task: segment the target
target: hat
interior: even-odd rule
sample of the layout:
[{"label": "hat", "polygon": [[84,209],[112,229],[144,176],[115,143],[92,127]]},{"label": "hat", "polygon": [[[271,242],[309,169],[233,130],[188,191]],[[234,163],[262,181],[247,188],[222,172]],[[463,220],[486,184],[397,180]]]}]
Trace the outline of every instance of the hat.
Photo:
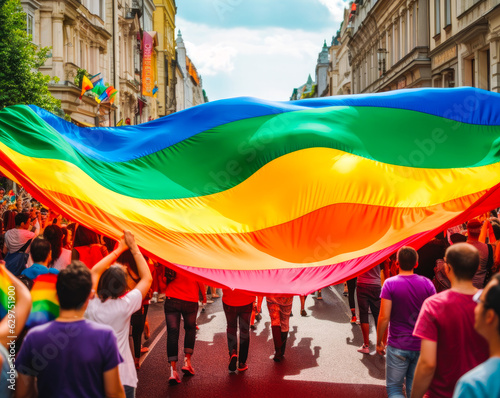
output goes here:
[{"label": "hat", "polygon": [[467,224],[467,229],[468,231],[473,233],[478,234],[481,232],[482,223],[476,219],[471,219]]}]

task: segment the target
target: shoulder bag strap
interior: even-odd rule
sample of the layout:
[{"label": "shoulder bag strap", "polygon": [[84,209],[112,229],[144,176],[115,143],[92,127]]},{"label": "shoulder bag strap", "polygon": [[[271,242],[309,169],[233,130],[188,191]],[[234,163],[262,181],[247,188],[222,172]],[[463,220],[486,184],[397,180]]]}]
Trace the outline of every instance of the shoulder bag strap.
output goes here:
[{"label": "shoulder bag strap", "polygon": [[16,253],[23,252],[25,252],[31,243],[32,241],[32,239],[28,240]]}]

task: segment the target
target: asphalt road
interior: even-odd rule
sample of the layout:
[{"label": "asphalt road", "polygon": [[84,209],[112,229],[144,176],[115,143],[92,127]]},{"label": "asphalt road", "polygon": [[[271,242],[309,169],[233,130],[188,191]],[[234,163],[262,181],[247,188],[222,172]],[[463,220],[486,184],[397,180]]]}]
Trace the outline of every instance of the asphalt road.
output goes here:
[{"label": "asphalt road", "polygon": [[[151,338],[143,344],[150,347],[150,351],[141,358],[142,364],[140,371],[137,398],[178,397],[207,397],[211,398],[235,396],[240,397],[339,397],[386,397],[384,369],[386,360],[375,353],[375,346],[371,346],[371,355],[360,354],[356,351],[362,344],[362,337],[359,325],[351,325],[347,299],[342,296],[343,286],[334,286],[323,290],[323,300],[319,301],[309,295],[306,301],[307,318],[300,316],[300,302],[298,297],[294,297],[293,316],[290,321],[291,334],[288,340],[285,361],[276,364],[271,358],[274,351],[270,326],[270,320],[265,300],[263,304],[263,318],[251,334],[249,358],[247,362],[249,369],[241,374],[228,372],[228,355],[225,329],[226,322],[220,298],[208,305],[205,313],[201,313],[198,319],[199,328],[192,361],[196,374],[192,377],[183,377],[180,371],[183,360],[183,335],[181,331],[178,369],[183,382],[176,386],[168,386],[169,370],[166,354],[166,334],[162,303],[152,304],[149,311],[149,320],[151,327]],[[370,338],[375,343],[375,329],[372,323]]]}]

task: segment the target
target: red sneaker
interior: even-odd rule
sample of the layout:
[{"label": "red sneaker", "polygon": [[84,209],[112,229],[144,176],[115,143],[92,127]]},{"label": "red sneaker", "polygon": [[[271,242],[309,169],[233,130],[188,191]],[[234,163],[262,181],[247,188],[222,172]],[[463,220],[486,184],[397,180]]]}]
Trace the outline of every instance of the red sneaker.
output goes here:
[{"label": "red sneaker", "polygon": [[181,383],[181,380],[179,376],[177,371],[174,371],[172,376],[169,379],[169,385],[174,386],[172,385],[177,385]]},{"label": "red sneaker", "polygon": [[230,361],[228,366],[228,370],[231,372],[237,371],[236,370],[237,366],[237,361],[238,357],[236,353],[233,353],[231,356]]},{"label": "red sneaker", "polygon": [[190,365],[186,365],[181,368],[181,369],[186,376],[194,376],[195,374],[195,372],[192,366]]},{"label": "red sneaker", "polygon": [[248,369],[248,365],[245,363],[239,363],[238,367],[238,371],[240,372],[244,372],[245,371]]}]

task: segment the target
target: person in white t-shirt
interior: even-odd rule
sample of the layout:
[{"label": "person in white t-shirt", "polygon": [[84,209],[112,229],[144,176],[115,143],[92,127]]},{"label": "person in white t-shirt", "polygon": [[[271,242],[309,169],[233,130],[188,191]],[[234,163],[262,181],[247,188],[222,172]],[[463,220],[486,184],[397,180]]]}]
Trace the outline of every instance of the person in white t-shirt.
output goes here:
[{"label": "person in white t-shirt", "polygon": [[[119,351],[124,360],[119,366],[120,379],[124,387],[127,398],[135,396],[135,390],[137,386],[137,373],[129,342],[130,319],[132,314],[140,309],[143,300],[150,288],[152,281],[152,277],[148,266],[135,241],[134,237],[130,231],[125,231],[116,249],[96,264],[91,270],[93,286],[96,296],[90,301],[85,314],[86,319],[111,326],[116,334]],[[127,273],[120,264],[114,262],[128,248],[131,252],[137,265],[140,279],[135,288],[127,292]]]},{"label": "person in white t-shirt", "polygon": [[[31,224],[29,214],[25,213],[20,213],[15,216],[15,228],[7,231],[5,234],[3,252],[5,254],[10,253],[14,253],[20,249],[30,240],[34,239],[40,233],[40,225],[39,220],[35,220],[37,224],[33,225]],[[25,251],[29,253],[29,248]]]}]

